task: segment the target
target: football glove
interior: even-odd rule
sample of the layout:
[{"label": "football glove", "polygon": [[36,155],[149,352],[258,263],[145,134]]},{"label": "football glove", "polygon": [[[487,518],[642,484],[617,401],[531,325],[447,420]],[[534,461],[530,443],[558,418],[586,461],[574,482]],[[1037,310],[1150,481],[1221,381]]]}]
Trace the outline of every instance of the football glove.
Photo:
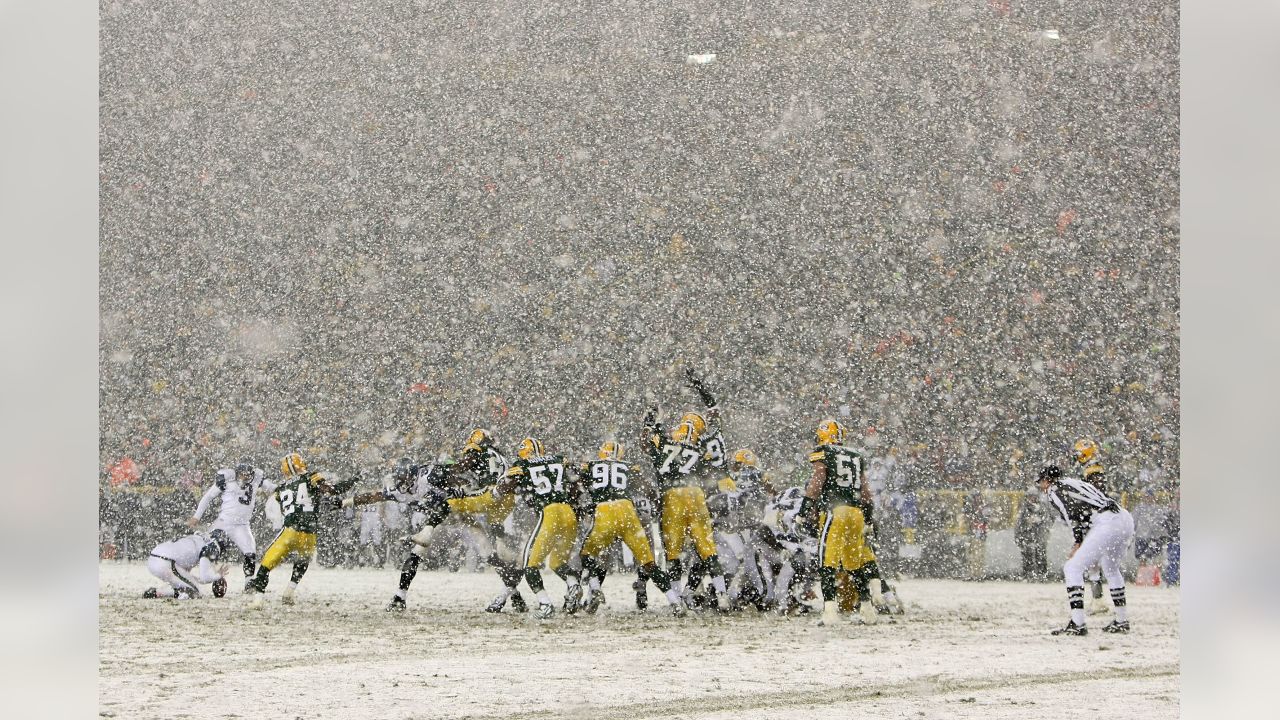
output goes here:
[{"label": "football glove", "polygon": [[705,406],[710,409],[714,409],[716,405],[714,398],[705,387],[700,378],[696,376],[691,368],[685,368],[685,374],[689,381],[690,387],[698,393]]},{"label": "football glove", "polygon": [[643,426],[646,431],[650,433],[655,433],[660,429],[656,420],[658,410],[657,406],[651,406],[645,416]]}]

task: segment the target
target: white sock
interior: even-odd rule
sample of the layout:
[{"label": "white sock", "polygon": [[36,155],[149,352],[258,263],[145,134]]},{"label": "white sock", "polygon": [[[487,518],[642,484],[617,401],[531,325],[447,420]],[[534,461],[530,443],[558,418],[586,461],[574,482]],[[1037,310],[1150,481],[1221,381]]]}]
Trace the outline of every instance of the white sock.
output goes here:
[{"label": "white sock", "polygon": [[407,596],[407,590],[401,589],[397,589],[395,592],[395,596],[401,600],[405,600]]},{"label": "white sock", "polygon": [[716,575],[712,577],[712,583],[718,594],[722,596],[726,595],[726,585],[723,576]]},{"label": "white sock", "polygon": [[593,593],[600,591],[601,585],[600,581],[597,577],[593,576],[589,578],[588,584],[590,588]]},{"label": "white sock", "polygon": [[1070,610],[1071,620],[1078,626],[1084,627],[1086,623],[1085,618],[1085,613],[1084,609],[1076,609],[1074,608]]},{"label": "white sock", "polygon": [[517,591],[517,587],[510,587],[504,586],[502,597],[504,600],[508,599]]},{"label": "white sock", "polygon": [[665,594],[670,604],[674,605],[681,604],[682,600],[680,594],[673,588],[668,590]]},{"label": "white sock", "polygon": [[1125,587],[1122,585],[1117,587],[1111,586],[1110,591],[1116,621],[1121,622],[1127,622],[1127,608],[1125,596]]},{"label": "white sock", "polygon": [[544,587],[544,589],[537,592],[537,597],[540,603],[549,605],[553,604],[550,597]]},{"label": "white sock", "polygon": [[678,580],[671,580],[671,586],[672,590],[678,595],[683,595],[683,590],[682,581]]}]

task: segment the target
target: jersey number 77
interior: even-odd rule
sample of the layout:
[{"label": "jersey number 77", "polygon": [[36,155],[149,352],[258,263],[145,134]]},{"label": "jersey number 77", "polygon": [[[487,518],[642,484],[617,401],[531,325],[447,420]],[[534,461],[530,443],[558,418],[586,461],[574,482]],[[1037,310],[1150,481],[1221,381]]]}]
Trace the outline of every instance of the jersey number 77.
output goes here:
[{"label": "jersey number 77", "polygon": [[683,475],[689,473],[701,456],[697,450],[677,444],[667,444],[663,449],[666,457],[658,472],[665,475],[671,471],[674,463],[679,459],[678,472]]}]

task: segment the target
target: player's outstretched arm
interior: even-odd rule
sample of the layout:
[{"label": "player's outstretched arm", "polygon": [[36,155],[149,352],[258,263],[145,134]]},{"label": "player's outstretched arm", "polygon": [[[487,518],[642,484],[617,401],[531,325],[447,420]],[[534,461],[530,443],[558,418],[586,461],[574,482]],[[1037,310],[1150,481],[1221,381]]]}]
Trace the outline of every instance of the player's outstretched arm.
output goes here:
[{"label": "player's outstretched arm", "polygon": [[213,501],[221,492],[217,484],[214,484],[203,494],[194,512],[192,517],[188,519],[186,523],[189,528],[194,529],[199,523]]},{"label": "player's outstretched arm", "polygon": [[708,414],[711,419],[718,417],[719,409],[715,400],[700,378],[695,375],[691,368],[686,368],[685,374],[689,382],[690,387],[696,391],[699,395],[701,400],[708,410]]}]

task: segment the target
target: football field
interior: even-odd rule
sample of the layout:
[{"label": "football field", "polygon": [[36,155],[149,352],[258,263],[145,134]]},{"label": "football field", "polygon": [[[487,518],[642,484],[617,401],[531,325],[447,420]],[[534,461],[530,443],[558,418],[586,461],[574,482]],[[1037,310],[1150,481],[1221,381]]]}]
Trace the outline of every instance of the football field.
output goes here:
[{"label": "football field", "polygon": [[[817,627],[813,618],[756,614],[667,616],[664,598],[651,586],[649,611],[637,614],[628,576],[611,576],[604,585],[609,603],[597,614],[538,621],[530,615],[482,613],[500,583],[492,573],[419,573],[405,615],[384,613],[398,571],[313,568],[300,585],[297,606],[281,606],[279,592],[288,578],[288,564],[276,570],[265,603],[255,609],[243,594],[185,602],[141,599],[142,590],[155,584],[142,563],[99,565],[99,695],[101,716],[127,718],[578,718],[594,720],[641,718],[956,718],[1177,717],[1179,710],[1179,590],[1132,586],[1128,590],[1133,633],[1116,637],[1098,632],[1109,616],[1091,616],[1089,637],[1051,637],[1047,631],[1067,619],[1062,585],[903,579],[898,588],[909,613],[892,625]],[[548,573],[548,590],[557,597],[564,587]]]}]

